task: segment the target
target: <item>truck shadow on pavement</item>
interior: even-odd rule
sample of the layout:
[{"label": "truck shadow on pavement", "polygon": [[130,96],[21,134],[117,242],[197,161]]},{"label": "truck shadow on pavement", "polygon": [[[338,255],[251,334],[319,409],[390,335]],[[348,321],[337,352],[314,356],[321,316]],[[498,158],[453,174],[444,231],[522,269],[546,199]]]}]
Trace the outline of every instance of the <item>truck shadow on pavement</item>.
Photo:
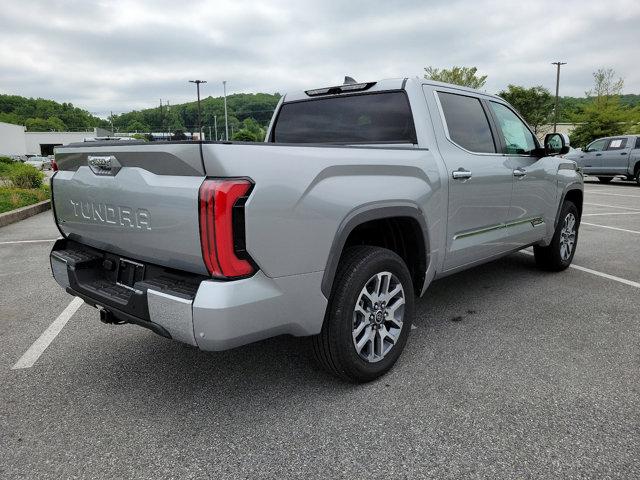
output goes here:
[{"label": "truck shadow on pavement", "polygon": [[[175,406],[177,400],[186,404],[216,402],[218,408],[239,401],[267,402],[305,396],[305,392],[329,390],[334,394],[341,392],[346,394],[368,386],[360,386],[344,383],[323,372],[313,361],[309,340],[304,338],[278,337],[224,352],[202,352],[195,348],[165,339],[143,330],[134,336],[126,335],[107,346],[96,343],[94,353],[80,363],[66,375],[88,378],[96,377],[96,371],[105,371],[98,386],[105,396],[117,398],[128,403],[138,397],[141,401],[166,397]],[[392,373],[368,385],[387,384],[402,375],[406,365],[420,360],[432,345],[430,337],[436,333],[459,328],[470,320],[487,321],[493,316],[492,305],[497,297],[515,293],[530,282],[533,286],[542,274],[535,268],[532,258],[521,254],[515,254],[500,260],[455,275],[433,283],[423,298],[416,301],[416,321],[407,348]],[[461,294],[465,296],[466,302],[458,302]],[[120,333],[115,329],[112,336],[117,337]]]}]

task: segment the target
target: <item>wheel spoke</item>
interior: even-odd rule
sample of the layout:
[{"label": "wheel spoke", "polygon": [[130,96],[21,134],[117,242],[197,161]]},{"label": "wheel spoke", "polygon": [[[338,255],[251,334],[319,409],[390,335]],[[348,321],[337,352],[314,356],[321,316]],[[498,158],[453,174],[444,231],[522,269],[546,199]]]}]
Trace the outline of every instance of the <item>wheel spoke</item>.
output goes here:
[{"label": "wheel spoke", "polygon": [[[355,345],[357,353],[360,354],[365,346],[370,342],[372,341],[372,334],[373,332],[374,331],[370,330],[364,334],[362,337]],[[374,351],[372,347],[370,351]]]},{"label": "wheel spoke", "polygon": [[352,334],[354,347],[359,356],[366,361],[373,363],[382,360],[397,343],[402,332],[405,300],[404,291],[401,283],[395,275],[387,271],[383,271],[375,274],[367,281],[361,291],[353,311],[353,317]]},{"label": "wheel spoke", "polygon": [[360,322],[353,331],[353,336],[354,340],[357,340],[357,338],[363,330],[369,326],[369,322],[365,319]]}]

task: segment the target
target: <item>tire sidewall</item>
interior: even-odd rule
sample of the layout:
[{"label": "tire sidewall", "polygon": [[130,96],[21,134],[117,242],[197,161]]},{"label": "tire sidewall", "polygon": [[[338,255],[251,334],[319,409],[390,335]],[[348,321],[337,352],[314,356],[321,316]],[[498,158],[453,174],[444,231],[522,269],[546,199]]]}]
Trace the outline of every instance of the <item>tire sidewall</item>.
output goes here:
[{"label": "tire sidewall", "polygon": [[[402,259],[392,251],[380,248],[378,255],[350,275],[347,273],[346,278],[341,278],[338,287],[342,292],[338,291],[332,310],[332,322],[337,334],[336,339],[337,349],[345,365],[349,366],[350,376],[365,380],[376,378],[391,368],[401,354],[407,341],[411,326],[414,310],[414,295],[412,281],[408,270]],[[404,290],[405,298],[405,306],[402,330],[398,341],[381,361],[373,363],[367,362],[358,355],[352,340],[353,322],[353,312],[361,291],[374,274],[389,271],[398,278]]]}]

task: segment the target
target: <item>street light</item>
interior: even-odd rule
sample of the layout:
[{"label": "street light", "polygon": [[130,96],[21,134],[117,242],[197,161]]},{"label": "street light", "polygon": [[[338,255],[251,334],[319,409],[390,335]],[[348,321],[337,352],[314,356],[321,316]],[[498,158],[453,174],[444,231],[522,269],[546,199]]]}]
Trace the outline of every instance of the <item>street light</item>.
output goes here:
[{"label": "street light", "polygon": [[226,81],[227,80],[223,81],[224,102],[225,123],[225,140],[228,141],[229,139],[228,121],[227,110],[226,86]]},{"label": "street light", "polygon": [[559,93],[559,89],[560,69],[561,65],[566,65],[566,62],[555,61],[551,63],[557,66],[556,88],[555,99],[554,124],[553,132],[556,133],[558,120],[558,111]]},{"label": "street light", "polygon": [[207,83],[206,81],[200,80],[189,80],[190,83],[195,83],[197,87],[197,93],[198,115],[198,122],[199,140],[202,140],[202,133],[201,114],[200,93],[200,84],[203,83]]}]

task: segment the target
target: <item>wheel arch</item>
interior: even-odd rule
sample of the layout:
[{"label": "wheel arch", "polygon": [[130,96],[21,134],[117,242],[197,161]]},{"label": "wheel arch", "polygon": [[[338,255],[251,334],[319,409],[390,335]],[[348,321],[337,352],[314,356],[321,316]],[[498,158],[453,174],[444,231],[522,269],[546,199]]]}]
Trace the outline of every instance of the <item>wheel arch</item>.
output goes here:
[{"label": "wheel arch", "polygon": [[576,185],[572,185],[565,191],[559,204],[554,224],[554,228],[556,226],[559,220],[559,216],[563,205],[565,201],[572,201],[576,206],[578,210],[579,218],[581,218],[583,209],[583,204],[584,194],[582,188],[576,188]]},{"label": "wheel arch", "polygon": [[[345,248],[349,246],[348,242],[364,228],[384,222],[390,222],[393,226],[401,228],[400,235],[403,242],[409,239],[416,242],[416,252],[411,252],[411,258],[417,259],[417,265],[407,265],[412,273],[415,291],[421,292],[426,278],[426,274],[430,261],[429,239],[426,220],[421,210],[417,205],[409,203],[385,203],[362,206],[354,210],[343,219],[336,232],[328,257],[322,281],[321,288],[324,295],[329,298],[334,282],[339,263]],[[393,248],[387,247],[397,252],[406,262],[407,258]],[[364,244],[382,246],[375,242],[371,243]]]}]

